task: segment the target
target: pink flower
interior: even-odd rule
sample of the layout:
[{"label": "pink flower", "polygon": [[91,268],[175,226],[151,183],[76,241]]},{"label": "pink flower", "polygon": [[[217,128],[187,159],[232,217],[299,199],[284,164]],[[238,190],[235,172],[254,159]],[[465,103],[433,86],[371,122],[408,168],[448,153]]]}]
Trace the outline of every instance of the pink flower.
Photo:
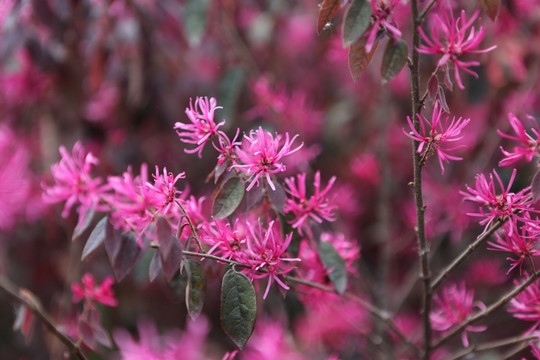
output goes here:
[{"label": "pink flower", "polygon": [[291,213],[296,217],[291,222],[293,228],[298,228],[301,235],[303,228],[310,230],[309,221],[311,219],[321,224],[323,220],[331,221],[335,221],[335,216],[332,212],[338,207],[330,204],[326,195],[330,190],[337,177],[332,177],[326,187],[321,192],[321,185],[320,172],[317,171],[314,178],[314,194],[308,198],[306,192],[306,173],[298,174],[297,180],[293,177],[285,179],[285,189],[291,196],[291,198],[287,198],[284,210],[287,213]]},{"label": "pink flower", "polygon": [[[458,118],[457,121],[454,116],[448,126],[448,116],[443,120],[441,119],[443,111],[438,99],[434,104],[431,123],[422,115],[417,113],[421,128],[421,134],[416,130],[410,117],[407,118],[412,134],[407,132],[403,129],[403,133],[408,137],[419,142],[417,153],[423,153],[422,158],[424,162],[427,157],[436,152],[438,156],[442,174],[444,174],[443,160],[448,163],[451,160],[462,160],[462,158],[448,154],[448,152],[456,149],[462,146],[445,147],[447,143],[457,141],[463,138],[461,132],[471,119]],[[427,133],[424,122],[430,126],[431,130]]]},{"label": "pink flower", "polygon": [[[536,221],[531,220],[530,216],[525,216],[524,213],[538,211],[531,209],[532,201],[530,197],[530,186],[516,193],[510,192],[511,187],[516,175],[516,169],[514,169],[506,189],[495,169],[489,177],[489,182],[483,173],[476,176],[475,189],[466,186],[468,192],[460,192],[467,200],[479,203],[480,205],[478,213],[466,213],[470,216],[486,218],[480,221],[480,225],[485,225],[485,229],[479,236],[486,232],[490,225],[494,220],[509,216],[508,226],[504,228],[511,235],[516,230],[517,220],[527,223],[535,224]],[[501,190],[501,194],[497,194],[493,174],[494,174]]]},{"label": "pink flower", "polygon": [[[475,11],[471,18],[467,22],[464,10],[462,10],[460,18],[454,19],[451,8],[446,11],[441,11],[441,17],[437,13],[434,20],[431,23],[431,28],[433,40],[428,37],[421,27],[418,28],[421,36],[427,45],[421,45],[418,51],[425,54],[441,54],[442,56],[437,65],[438,67],[447,66],[448,62],[453,63],[454,67],[456,81],[461,89],[465,88],[460,77],[459,70],[460,69],[478,78],[478,75],[468,67],[481,65],[478,61],[463,61],[458,59],[465,53],[486,53],[496,48],[498,46],[493,46],[486,49],[478,50],[476,49],[484,37],[485,30],[481,25],[477,34],[472,26],[479,14],[479,10]],[[466,34],[470,27],[469,35]]]},{"label": "pink flower", "polygon": [[369,53],[373,47],[377,36],[380,30],[391,33],[392,37],[395,39],[399,39],[402,34],[391,19],[391,16],[395,6],[401,1],[399,0],[371,0],[372,14],[374,21],[368,36],[365,47],[367,53]]},{"label": "pink flower", "polygon": [[211,246],[207,253],[220,256],[227,259],[235,259],[243,251],[243,247],[246,241],[245,238],[245,232],[239,226],[239,219],[236,220],[232,228],[229,223],[221,220],[213,219],[213,221],[204,227],[204,233],[202,237],[203,242]]},{"label": "pink flower", "polygon": [[[540,130],[537,126],[529,130],[534,134],[534,137],[528,134],[520,120],[513,114],[509,112],[508,116],[510,123],[516,135],[517,136],[508,135],[498,130],[497,131],[500,136],[518,142],[518,146],[515,146],[511,152],[505,151],[501,145],[501,150],[505,156],[504,159],[499,162],[499,166],[506,166],[514,163],[518,161],[522,158],[525,158],[528,163],[536,156],[537,156],[540,148],[539,140],[540,134]],[[535,119],[531,116],[526,117],[537,125]]]},{"label": "pink flower", "polygon": [[281,144],[282,136],[276,133],[275,139],[269,132],[259,127],[257,131],[252,130],[249,136],[244,133],[244,141],[242,149],[237,149],[236,152],[239,160],[239,164],[232,166],[250,175],[247,181],[252,183],[246,188],[248,192],[255,184],[259,185],[259,178],[265,177],[272,190],[275,190],[275,186],[272,181],[270,174],[274,174],[280,172],[285,171],[286,167],[281,161],[283,157],[291,154],[299,150],[303,145],[303,143],[294,149],[290,149],[297,136],[296,134],[291,140],[288,133],[285,134],[284,144]]},{"label": "pink flower", "polygon": [[[287,234],[283,241],[279,226],[274,230],[274,221],[270,222],[267,228],[262,226],[260,219],[256,227],[248,223],[246,248],[237,260],[244,262],[252,267],[247,275],[252,279],[260,279],[268,277],[268,283],[263,298],[265,299],[273,281],[276,281],[285,291],[290,289],[278,276],[288,273],[296,267],[292,266],[283,265],[283,262],[296,262],[302,260],[298,258],[288,258],[286,252],[288,247],[292,239],[292,233]],[[260,272],[262,270],[267,272]]]},{"label": "pink flower", "polygon": [[83,300],[90,302],[95,301],[105,305],[113,307],[118,305],[118,301],[115,297],[111,287],[114,283],[114,280],[112,276],[106,277],[100,285],[96,284],[94,276],[90,273],[86,273],[82,278],[82,285],[76,282],[72,284],[71,288],[72,288],[73,295],[72,302],[77,303]]},{"label": "pink flower", "polygon": [[219,146],[218,146],[213,143],[214,148],[221,154],[218,157],[218,166],[228,163],[232,165],[236,163],[236,158],[235,151],[236,147],[241,145],[241,142],[236,141],[239,135],[240,129],[238,129],[232,141],[225,134],[220,132],[219,135],[220,135],[218,140]]},{"label": "pink flower", "polygon": [[[539,282],[538,280],[531,284],[523,291],[510,301],[508,312],[512,313],[515,318],[528,321],[534,321],[535,323],[528,333],[532,332],[537,328],[540,323],[540,291]],[[520,285],[517,280],[513,282],[517,285]]]},{"label": "pink flower", "polygon": [[[458,285],[454,284],[442,290],[442,295],[434,295],[434,301],[438,308],[430,313],[430,317],[433,329],[439,331],[449,330],[452,326],[461,324],[466,318],[472,314],[475,308],[481,311],[485,310],[486,306],[480,301],[473,302],[474,294],[473,290],[468,291],[463,283]],[[485,326],[477,326],[467,325],[462,334],[462,342],[465,347],[468,347],[469,343],[467,336],[467,331],[476,332],[484,331],[487,327]]]},{"label": "pink flower", "polygon": [[90,153],[86,152],[80,142],[76,142],[73,148],[71,155],[64,146],[60,146],[59,150],[62,158],[59,162],[51,166],[51,171],[56,184],[48,188],[45,184],[43,197],[44,201],[51,203],[66,201],[62,215],[63,217],[67,217],[71,209],[74,205],[79,204],[79,223],[83,220],[87,211],[92,209],[102,211],[108,208],[100,202],[109,186],[102,184],[102,178],[93,178],[90,174],[93,165],[98,164],[99,160]]},{"label": "pink flower", "polygon": [[175,123],[174,129],[176,129],[181,141],[188,144],[193,144],[197,146],[192,149],[185,149],[185,153],[193,153],[198,152],[199,159],[201,157],[204,146],[210,139],[210,138],[218,133],[218,130],[226,121],[216,124],[214,121],[214,114],[216,109],[220,109],[215,98],[197,97],[194,106],[190,98],[190,107],[185,109],[186,114],[191,122],[191,124],[187,124],[180,122]]},{"label": "pink flower", "polygon": [[165,216],[169,214],[173,206],[175,207],[174,201],[177,200],[181,193],[175,187],[176,182],[180,179],[185,178],[185,172],[182,172],[175,176],[164,167],[161,175],[157,166],[156,167],[156,173],[152,175],[155,183],[146,182],[146,186],[148,190],[147,194],[152,198],[152,202],[154,204],[155,211]]},{"label": "pink flower", "polygon": [[[497,233],[496,234],[496,242],[487,242],[492,247],[488,250],[503,251],[509,252],[517,256],[517,260],[511,257],[506,258],[511,262],[512,265],[507,273],[513,270],[517,266],[519,265],[521,271],[521,266],[525,260],[532,256],[536,256],[540,255],[537,248],[537,234],[535,234],[529,226],[523,225],[521,228],[521,234],[517,231],[512,231],[511,233],[507,231],[504,232],[504,238]],[[509,225],[515,228],[518,227],[515,225]]]},{"label": "pink flower", "polygon": [[293,339],[286,332],[286,326],[278,321],[265,318],[257,319],[255,329],[246,347],[242,352],[242,360],[273,360],[277,359],[298,360],[308,359],[289,342]]}]

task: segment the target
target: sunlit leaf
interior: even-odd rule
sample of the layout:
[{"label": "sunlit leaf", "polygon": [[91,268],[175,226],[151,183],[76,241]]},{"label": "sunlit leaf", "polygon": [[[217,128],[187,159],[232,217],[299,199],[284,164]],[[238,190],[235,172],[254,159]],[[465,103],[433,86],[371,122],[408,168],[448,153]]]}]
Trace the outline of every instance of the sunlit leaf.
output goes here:
[{"label": "sunlit leaf", "polygon": [[334,287],[339,294],[343,294],[347,287],[347,273],[345,263],[343,259],[330,242],[321,241],[319,245],[319,255],[322,262],[325,266],[328,272],[328,276],[334,286]]},{"label": "sunlit leaf", "polygon": [[256,295],[255,290],[250,280],[243,274],[229,269],[222,280],[220,315],[222,328],[227,335],[236,345],[241,350],[247,342],[253,331],[256,315]]},{"label": "sunlit leaf", "polygon": [[328,23],[329,23],[339,9],[341,4],[341,0],[324,0],[321,5],[318,15],[317,24],[317,33],[320,34]]},{"label": "sunlit leaf", "polygon": [[108,221],[108,215],[100,220],[92,231],[86,243],[82,253],[81,260],[84,260],[88,256],[94,252],[104,241],[106,236],[106,228]]},{"label": "sunlit leaf", "polygon": [[392,38],[388,42],[384,52],[381,67],[381,74],[384,83],[394,78],[400,72],[407,62],[408,54],[408,47],[405,41],[399,38],[396,42]]},{"label": "sunlit leaf", "polygon": [[343,29],[343,44],[344,48],[349,46],[361,37],[367,30],[370,24],[372,12],[371,4],[366,0],[353,0],[346,13],[344,18]]},{"label": "sunlit leaf", "polygon": [[222,219],[232,214],[236,209],[242,200],[245,190],[245,186],[239,177],[230,177],[222,186],[217,189],[213,196],[212,203],[212,215],[217,219]]}]

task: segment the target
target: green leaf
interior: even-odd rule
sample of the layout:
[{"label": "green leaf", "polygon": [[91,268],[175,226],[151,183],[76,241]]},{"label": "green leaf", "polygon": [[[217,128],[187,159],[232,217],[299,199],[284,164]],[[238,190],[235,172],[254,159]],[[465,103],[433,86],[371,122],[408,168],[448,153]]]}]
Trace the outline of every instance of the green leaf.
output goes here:
[{"label": "green leaf", "polygon": [[372,9],[371,4],[365,0],[353,0],[346,13],[344,18],[343,29],[343,47],[345,48],[349,46],[361,37],[365,33],[369,26],[371,21]]},{"label": "green leaf", "polygon": [[100,220],[92,231],[86,243],[82,253],[81,260],[84,260],[88,256],[94,252],[104,241],[106,236],[106,227],[108,220],[107,216]]},{"label": "green leaf", "polygon": [[247,342],[253,331],[256,315],[256,296],[254,288],[250,280],[243,274],[235,271],[231,269],[227,271],[222,281],[220,315],[222,328],[227,335],[236,345],[241,350]]},{"label": "green leaf", "polygon": [[383,56],[381,68],[381,73],[384,83],[394,78],[400,72],[407,62],[408,56],[408,47],[405,41],[399,39],[396,41],[390,39],[387,44]]},{"label": "green leaf", "polygon": [[362,37],[352,44],[349,49],[348,56],[348,62],[350,73],[355,83],[359,77],[365,70],[369,64],[378,45],[378,42],[375,43],[370,52],[366,52],[365,47],[366,38]]},{"label": "green leaf", "polygon": [[239,177],[230,177],[222,186],[217,189],[213,196],[212,207],[212,215],[217,219],[222,219],[232,214],[236,209],[242,200],[245,190],[245,186]]},{"label": "green leaf", "polygon": [[190,46],[198,46],[201,42],[207,27],[207,23],[206,14],[210,4],[209,0],[187,0],[184,5],[183,18],[183,26]]},{"label": "green leaf", "polygon": [[330,242],[321,241],[319,245],[319,255],[322,262],[326,267],[329,272],[328,276],[334,286],[334,287],[339,294],[343,294],[347,287],[347,273],[345,263],[343,259]]},{"label": "green leaf", "polygon": [[495,21],[499,13],[501,5],[501,0],[478,0],[479,2],[480,7],[485,11],[490,18],[491,20]]},{"label": "green leaf", "polygon": [[197,318],[200,314],[204,305],[206,290],[206,277],[204,271],[199,262],[190,259],[185,262],[185,267],[187,274],[187,282],[185,298],[186,298],[186,305],[189,316],[193,319]]}]

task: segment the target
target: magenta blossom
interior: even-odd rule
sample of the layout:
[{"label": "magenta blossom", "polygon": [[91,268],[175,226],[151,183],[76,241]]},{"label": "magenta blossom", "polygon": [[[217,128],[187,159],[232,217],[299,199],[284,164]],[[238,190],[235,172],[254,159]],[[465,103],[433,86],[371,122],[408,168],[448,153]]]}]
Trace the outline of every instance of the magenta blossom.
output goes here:
[{"label": "magenta blossom", "polygon": [[71,209],[74,205],[79,204],[79,222],[83,221],[85,215],[88,210],[109,210],[101,201],[101,200],[108,186],[102,184],[102,178],[93,178],[90,173],[94,164],[98,164],[98,160],[91,152],[86,152],[80,142],[76,142],[74,146],[71,155],[64,146],[60,146],[59,150],[62,157],[59,162],[51,166],[51,172],[54,178],[55,184],[50,187],[43,185],[44,191],[43,198],[45,202],[54,203],[66,201],[62,214],[63,217],[67,217]]},{"label": "magenta blossom", "polygon": [[[485,229],[479,236],[486,232],[493,221],[509,216],[508,226],[504,228],[510,235],[516,230],[517,220],[534,225],[537,221],[531,220],[530,216],[525,216],[524,213],[537,211],[531,208],[532,202],[532,197],[530,197],[530,186],[516,193],[510,192],[510,190],[516,175],[516,169],[514,169],[506,189],[495,169],[489,177],[489,181],[483,173],[476,176],[476,183],[474,189],[466,185],[467,192],[460,192],[467,200],[479,203],[480,205],[478,213],[468,213],[466,215],[484,218],[479,224],[485,225]],[[496,193],[494,175],[501,190],[501,194]]]},{"label": "magenta blossom", "polygon": [[399,39],[402,35],[401,31],[397,27],[394,22],[392,15],[394,8],[401,0],[371,0],[372,14],[372,18],[374,22],[369,32],[365,47],[367,53],[369,53],[373,48],[377,35],[380,30],[390,33],[394,39]]},{"label": "magenta blossom", "polygon": [[[530,129],[534,137],[527,133],[521,121],[513,114],[509,113],[508,115],[509,121],[516,135],[517,136],[508,135],[498,130],[498,134],[503,137],[517,142],[518,144],[511,152],[505,151],[501,146],[501,150],[505,157],[499,162],[499,166],[506,166],[514,163],[518,161],[522,158],[525,158],[527,162],[530,162],[534,157],[538,155],[540,148],[539,137],[540,139],[540,130],[537,126]],[[526,117],[537,125],[535,119],[531,116]]]},{"label": "magenta blossom", "polygon": [[465,88],[460,77],[459,70],[460,69],[476,77],[479,76],[468,67],[481,65],[478,61],[463,61],[459,59],[464,53],[486,53],[496,48],[498,46],[493,46],[486,49],[477,49],[485,34],[485,29],[481,26],[477,33],[472,26],[479,14],[479,10],[475,11],[471,18],[467,22],[465,11],[461,11],[461,16],[455,19],[450,8],[446,11],[441,11],[441,17],[437,13],[431,23],[432,41],[426,34],[421,27],[417,27],[421,36],[427,45],[421,45],[418,51],[425,54],[442,55],[437,64],[438,67],[447,66],[449,62],[453,63],[456,81],[461,89]]},{"label": "magenta blossom", "polygon": [[217,124],[214,121],[214,114],[216,109],[220,109],[215,98],[197,97],[194,106],[190,98],[190,107],[185,109],[186,114],[191,122],[191,124],[187,124],[180,122],[175,123],[174,129],[176,129],[181,141],[188,144],[193,144],[197,146],[192,149],[185,149],[185,153],[193,153],[197,152],[199,157],[201,157],[203,148],[210,138],[218,133],[218,128],[226,122],[224,121]]},{"label": "magenta blossom", "polygon": [[237,219],[232,227],[228,222],[222,220],[214,219],[213,221],[204,227],[204,233],[201,238],[203,242],[211,246],[207,253],[217,255],[227,259],[236,259],[242,251],[246,241],[245,238],[245,233],[239,225],[239,220]]},{"label": "magenta blossom", "polygon": [[164,167],[161,175],[157,166],[156,167],[156,173],[152,175],[154,180],[154,183],[147,182],[146,185],[148,189],[148,194],[153,198],[152,201],[155,205],[155,211],[165,216],[170,213],[171,207],[176,206],[174,203],[182,193],[174,187],[178,180],[185,178],[185,173],[182,172],[175,176],[165,168]]},{"label": "magenta blossom", "polygon": [[[512,313],[515,318],[528,321],[534,321],[535,323],[528,333],[532,333],[537,328],[540,323],[540,285],[538,280],[526,287],[524,291],[523,291],[510,301],[508,312]],[[519,285],[519,281],[515,281],[515,285]]]},{"label": "magenta blossom", "polygon": [[282,145],[282,136],[278,133],[274,138],[270,132],[266,131],[259,127],[258,131],[252,130],[249,135],[244,134],[244,140],[242,149],[236,149],[236,151],[240,164],[232,166],[250,175],[247,181],[251,182],[246,190],[249,191],[255,184],[259,185],[259,178],[265,177],[271,189],[275,191],[275,186],[271,179],[271,174],[285,171],[286,167],[281,161],[283,157],[291,154],[299,150],[303,145],[303,143],[291,150],[291,147],[294,141],[299,135],[295,135],[291,140],[286,132],[284,142]]},{"label": "magenta blossom", "polygon": [[[474,294],[473,290],[467,290],[464,284],[458,285],[454,284],[442,290],[442,295],[434,295],[434,301],[438,308],[431,312],[430,317],[433,329],[439,331],[446,331],[455,325],[459,325],[469,317],[476,309],[482,311],[486,309],[486,305],[479,301],[473,302]],[[462,334],[462,342],[465,347],[469,347],[469,342],[467,336],[467,332],[480,332],[485,330],[487,326],[477,326],[467,325]]]},{"label": "magenta blossom", "polygon": [[269,222],[267,229],[262,226],[260,219],[256,227],[248,223],[247,227],[246,248],[243,253],[239,256],[238,260],[252,266],[247,276],[253,279],[259,279],[268,277],[268,283],[263,298],[265,299],[268,294],[272,282],[275,281],[284,289],[289,290],[289,287],[278,277],[295,269],[295,266],[283,265],[283,262],[296,262],[302,260],[298,258],[291,258],[287,257],[287,249],[292,239],[292,233],[288,233],[283,240],[279,227],[274,228],[274,221]]},{"label": "magenta blossom", "polygon": [[335,181],[337,177],[332,177],[324,189],[321,190],[321,185],[320,172],[317,171],[314,178],[314,191],[312,196],[308,197],[306,191],[306,173],[298,174],[297,180],[293,177],[285,179],[285,190],[292,196],[286,199],[286,203],[284,209],[285,213],[292,213],[295,217],[291,223],[293,228],[298,228],[301,235],[303,227],[309,231],[310,227],[309,223],[310,219],[314,220],[319,223],[322,223],[323,219],[329,221],[335,221],[335,216],[333,212],[338,207],[330,204],[327,195]]},{"label": "magenta blossom", "polygon": [[114,280],[112,276],[106,277],[100,285],[97,285],[94,276],[90,273],[86,273],[82,278],[82,285],[76,282],[72,284],[71,289],[72,287],[73,296],[72,300],[74,303],[78,303],[83,300],[90,302],[94,301],[105,305],[113,307],[118,305],[118,302],[111,287],[114,283]]},{"label": "magenta blossom", "polygon": [[[438,99],[434,105],[431,122],[422,115],[417,113],[421,128],[421,134],[416,130],[410,117],[407,117],[408,122],[412,133],[407,133],[403,128],[403,133],[408,137],[420,143],[416,152],[423,153],[422,158],[424,162],[427,157],[436,152],[438,156],[442,174],[444,174],[444,170],[443,161],[448,163],[451,160],[462,160],[462,158],[448,154],[448,152],[456,149],[462,146],[455,146],[447,147],[447,143],[459,141],[463,138],[461,132],[471,119],[458,118],[457,121],[454,116],[448,126],[449,117],[445,117],[442,121],[442,116],[443,110]],[[427,123],[431,129],[427,131],[424,123]]]},{"label": "magenta blossom", "polygon": [[221,154],[218,157],[218,166],[222,166],[224,164],[228,163],[232,165],[236,163],[236,156],[235,151],[236,147],[241,145],[241,142],[237,142],[238,134],[239,136],[240,129],[238,129],[232,141],[223,133],[218,134],[220,135],[218,141],[219,145],[213,144],[214,148]]}]

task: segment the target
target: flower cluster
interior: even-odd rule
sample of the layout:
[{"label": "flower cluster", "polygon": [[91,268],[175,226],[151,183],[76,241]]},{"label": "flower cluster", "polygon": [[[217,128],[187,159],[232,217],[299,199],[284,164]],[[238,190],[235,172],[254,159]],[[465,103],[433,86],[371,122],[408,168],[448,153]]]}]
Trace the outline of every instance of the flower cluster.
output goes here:
[{"label": "flower cluster", "polygon": [[[539,281],[536,281],[510,301],[510,305],[508,310],[515,318],[528,321],[534,321],[535,323],[529,331],[530,332],[534,331],[540,323],[540,286]],[[519,282],[515,281],[515,285],[519,285]]]},{"label": "flower cluster", "polygon": [[[407,137],[420,142],[417,152],[422,154],[424,162],[427,157],[436,152],[438,156],[442,174],[444,174],[444,167],[443,162],[449,162],[449,160],[462,160],[462,158],[451,155],[448,152],[456,149],[462,146],[453,146],[447,147],[447,143],[455,142],[461,140],[463,136],[461,132],[471,119],[458,118],[457,121],[454,116],[448,125],[449,117],[442,118],[443,111],[439,100],[437,100],[434,105],[431,122],[421,114],[417,114],[420,123],[421,133],[416,130],[410,117],[407,117],[408,122],[412,133],[408,133],[403,128],[403,132]],[[431,128],[428,132],[424,123],[427,123]]]},{"label": "flower cluster", "polygon": [[[434,301],[437,307],[430,315],[433,330],[446,331],[455,325],[459,325],[471,315],[475,309],[483,311],[487,308],[482,302],[478,301],[474,302],[474,291],[466,289],[465,284],[455,284],[443,289],[442,294],[434,296]],[[477,326],[467,325],[462,334],[462,343],[466,348],[469,344],[467,333],[468,331],[473,332],[479,332],[483,331],[488,327],[482,326]]]},{"label": "flower cluster", "polygon": [[421,45],[418,51],[425,54],[442,55],[437,64],[438,67],[447,66],[449,62],[453,64],[455,77],[459,87],[465,89],[459,71],[460,69],[476,77],[479,76],[474,72],[468,67],[481,65],[478,61],[464,61],[460,59],[463,54],[470,53],[485,53],[491,51],[498,46],[492,46],[486,49],[477,49],[483,38],[486,30],[481,26],[477,33],[472,25],[479,15],[479,10],[475,11],[469,20],[466,19],[465,11],[462,11],[460,16],[455,20],[451,8],[446,11],[441,11],[442,17],[437,13],[431,23],[432,38],[430,39],[421,27],[417,28],[426,45]]},{"label": "flower cluster", "polygon": [[365,48],[368,53],[371,51],[377,39],[377,35],[381,31],[390,33],[394,39],[399,39],[402,34],[395,24],[392,16],[395,6],[402,0],[371,0],[372,13],[372,17],[374,21],[372,26],[368,33]]},{"label": "flower cluster", "polygon": [[513,114],[509,112],[508,116],[510,124],[515,133],[515,136],[506,134],[499,130],[497,131],[500,136],[517,142],[519,144],[513,148],[512,151],[506,151],[501,145],[501,150],[505,157],[499,162],[499,166],[505,166],[513,164],[523,158],[529,163],[533,158],[539,154],[540,146],[539,140],[540,136],[540,129],[537,124],[535,119],[531,116],[526,117],[537,126],[530,129],[534,137],[528,133],[520,120]]}]

